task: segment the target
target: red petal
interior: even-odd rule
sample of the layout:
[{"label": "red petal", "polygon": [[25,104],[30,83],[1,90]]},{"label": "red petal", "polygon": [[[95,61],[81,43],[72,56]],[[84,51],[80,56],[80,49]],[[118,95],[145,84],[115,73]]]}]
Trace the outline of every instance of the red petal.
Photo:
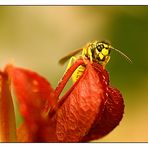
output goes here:
[{"label": "red petal", "polygon": [[64,97],[65,102],[62,104],[57,113],[56,119],[57,121],[56,128],[56,132],[58,140],[58,141],[63,142],[79,142],[88,132],[101,109],[101,105],[104,101],[104,95],[103,87],[101,83],[101,81],[98,75],[90,64],[91,63],[88,63],[82,77],[80,78],[79,82],[74,85],[73,89],[70,89],[70,90]]},{"label": "red petal", "polygon": [[[104,136],[114,129],[119,123],[123,116],[124,108],[124,104],[122,96],[119,90],[116,89],[109,86],[108,87],[109,82],[108,75],[106,71],[102,71],[103,80],[103,84],[105,89],[106,90],[104,95],[106,96],[106,101],[104,105],[104,109],[103,109],[101,114],[98,114],[98,116],[91,129],[88,134],[84,137],[82,141],[87,141],[94,140],[100,138]],[[98,64],[94,64],[94,69],[99,73],[97,74],[101,76],[100,71],[101,73],[101,69],[100,69]]]},{"label": "red petal", "polygon": [[14,89],[19,102],[21,112],[25,120],[28,124],[30,126],[34,126],[32,125],[36,122],[41,122],[42,119],[44,119],[44,114],[43,116],[44,111],[53,105],[56,101],[54,95],[54,91],[49,83],[42,77],[36,73],[25,69],[15,67],[11,65],[8,65],[5,70],[11,78]]}]

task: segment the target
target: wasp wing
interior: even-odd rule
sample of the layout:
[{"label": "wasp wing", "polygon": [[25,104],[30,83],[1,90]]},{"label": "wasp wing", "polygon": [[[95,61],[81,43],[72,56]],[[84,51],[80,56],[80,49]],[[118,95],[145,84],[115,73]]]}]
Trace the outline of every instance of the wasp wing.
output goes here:
[{"label": "wasp wing", "polygon": [[81,51],[82,51],[82,47],[81,49],[77,49],[71,52],[65,56],[60,59],[59,62],[61,65],[62,65],[73,56],[77,54]]}]

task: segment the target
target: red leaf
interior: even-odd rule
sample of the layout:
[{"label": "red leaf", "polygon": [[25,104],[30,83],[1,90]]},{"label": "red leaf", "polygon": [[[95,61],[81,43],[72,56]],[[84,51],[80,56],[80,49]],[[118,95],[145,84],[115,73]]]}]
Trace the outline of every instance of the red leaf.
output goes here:
[{"label": "red leaf", "polygon": [[24,122],[17,130],[17,141],[20,142],[32,142],[36,141],[34,140],[35,136],[33,132],[28,128],[28,124],[27,126]]},{"label": "red leaf", "polygon": [[16,142],[16,129],[15,116],[13,103],[9,87],[9,83],[7,75],[0,71],[0,142]]},{"label": "red leaf", "polygon": [[17,140],[20,142],[58,142],[57,139],[55,132],[56,131],[55,128],[56,124],[55,120],[49,120],[51,119],[47,120],[45,120],[47,121],[41,124],[43,125],[37,125],[39,126],[37,130],[36,131],[32,131],[28,126],[28,124],[23,123],[17,130]]},{"label": "red leaf", "polygon": [[57,111],[56,120],[57,121],[56,128],[57,139],[61,142],[79,142],[89,131],[96,118],[96,117],[101,110],[101,106],[104,102],[104,93],[103,86],[102,86],[100,78],[91,65],[88,63],[82,77],[80,78],[79,82],[74,85],[73,89],[69,89],[71,90],[61,99],[64,99],[65,101]]},{"label": "red leaf", "polygon": [[[102,66],[96,63],[90,64],[88,60],[85,71],[81,77],[72,87],[58,103],[57,112],[55,118],[56,122],[56,133],[58,141],[63,142],[73,142],[88,141],[100,138],[104,136],[114,129],[119,123],[122,118],[124,109],[124,105],[122,96],[118,90],[109,86],[109,76],[106,70],[104,70]],[[69,77],[76,68],[77,67],[82,64],[78,59],[71,67],[67,72],[59,85],[56,90],[59,97],[59,92],[61,92]]]},{"label": "red leaf", "polygon": [[[6,71],[11,79],[20,105],[21,111],[24,117],[26,122],[20,127],[19,131],[23,129],[24,133],[19,133],[21,141],[23,141],[22,137],[26,134],[26,141],[29,140],[33,142],[73,142],[88,141],[92,140],[97,139],[107,134],[117,126],[122,118],[124,108],[123,99],[119,91],[109,86],[109,76],[106,70],[103,69],[102,66],[96,63],[90,64],[88,59],[85,70],[82,75],[79,79],[63,97],[57,102],[58,97],[72,74],[78,66],[84,64],[83,60],[81,59],[75,62],[70,68],[64,76],[62,80],[59,85],[55,91],[51,88],[50,84],[42,77],[35,73],[24,69],[18,68],[11,66],[7,66]],[[47,112],[50,107],[50,113]]]},{"label": "red leaf", "polygon": [[98,116],[95,121],[88,134],[84,137],[82,141],[88,141],[98,139],[106,135],[116,127],[119,123],[123,116],[124,108],[124,104],[122,96],[120,92],[120,91],[115,88],[108,86],[109,82],[109,77],[106,71],[105,70],[101,72],[100,70],[101,70],[98,64],[94,63],[93,66],[94,68],[101,77],[102,74],[103,78],[104,84],[103,83],[105,90],[104,95],[106,99],[104,100],[106,100],[104,104],[104,108],[101,113],[102,114],[98,114]]},{"label": "red leaf", "polygon": [[17,98],[18,99],[21,113],[29,126],[32,126],[37,123],[35,122],[41,122],[43,119],[44,121],[44,111],[47,111],[56,101],[54,95],[54,91],[49,83],[41,76],[36,73],[35,72],[20,68],[15,67],[11,65],[8,65],[5,70],[8,74],[9,75],[13,85]]}]

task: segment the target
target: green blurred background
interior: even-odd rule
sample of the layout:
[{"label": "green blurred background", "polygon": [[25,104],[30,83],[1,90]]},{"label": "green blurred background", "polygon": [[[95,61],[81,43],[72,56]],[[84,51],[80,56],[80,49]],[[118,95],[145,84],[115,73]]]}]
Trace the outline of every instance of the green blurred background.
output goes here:
[{"label": "green blurred background", "polygon": [[[57,63],[59,59],[66,54],[75,49],[83,46],[88,42],[95,39],[100,40],[105,39],[112,42],[113,46],[121,50],[129,56],[133,60],[133,64],[127,63],[117,52],[112,52],[110,61],[106,68],[109,71],[111,84],[119,89],[123,93],[125,104],[125,113],[120,125],[109,134],[103,138],[94,142],[148,142],[148,66],[148,6],[0,6],[0,66],[3,67],[8,63],[14,63],[15,65],[31,69],[39,73],[48,79],[54,88],[58,85],[57,84],[64,72],[66,65],[61,66]],[[19,126],[20,122],[19,117],[17,119],[17,125]]]}]

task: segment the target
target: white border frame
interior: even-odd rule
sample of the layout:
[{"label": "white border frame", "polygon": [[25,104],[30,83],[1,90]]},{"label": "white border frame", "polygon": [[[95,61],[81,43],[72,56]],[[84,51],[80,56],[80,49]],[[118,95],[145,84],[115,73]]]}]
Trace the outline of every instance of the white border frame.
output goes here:
[{"label": "white border frame", "polygon": [[0,5],[148,5],[148,0],[0,0]]}]

